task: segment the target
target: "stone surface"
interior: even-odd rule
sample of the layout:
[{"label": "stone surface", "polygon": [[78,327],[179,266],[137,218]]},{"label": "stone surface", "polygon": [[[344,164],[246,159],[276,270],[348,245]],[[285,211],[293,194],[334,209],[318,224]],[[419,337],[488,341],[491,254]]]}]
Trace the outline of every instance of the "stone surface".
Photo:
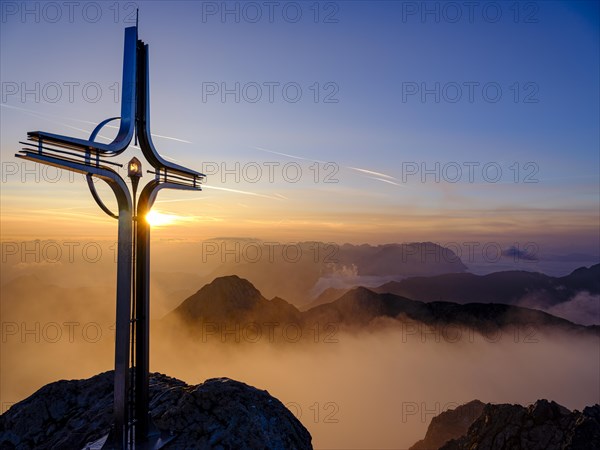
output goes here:
[{"label": "stone surface", "polygon": [[428,428],[425,438],[412,446],[409,450],[426,450],[437,449],[444,445],[449,440],[463,436],[468,430],[470,426],[481,414],[484,408],[485,404],[478,400],[474,400],[468,403],[451,410],[445,411],[433,418]]},{"label": "stone surface", "polygon": [[[250,448],[273,449],[311,449],[311,435],[281,402],[267,392],[227,378],[210,379],[201,384],[192,386],[171,377],[154,373],[150,379],[150,403],[151,415],[157,427],[163,432],[172,434],[174,438],[163,449],[229,449]],[[84,380],[60,381],[46,385],[28,398],[14,405],[0,417],[0,449],[80,449],[106,435],[110,429],[112,418],[113,372],[106,372]]]},{"label": "stone surface", "polygon": [[[572,411],[552,401],[540,400],[526,407],[520,405],[504,404],[485,404],[481,409],[481,414],[471,421],[473,416],[460,411],[460,409],[473,403],[469,403],[451,411],[444,412],[432,420],[425,439],[414,445],[411,450],[431,449],[450,450],[510,450],[514,449],[543,450],[583,450],[600,448],[600,405],[588,406],[581,412],[576,410]],[[440,445],[440,440],[449,435],[454,435],[444,444]],[[468,429],[465,433],[465,424],[470,421]],[[476,413],[476,407],[470,411]]]}]

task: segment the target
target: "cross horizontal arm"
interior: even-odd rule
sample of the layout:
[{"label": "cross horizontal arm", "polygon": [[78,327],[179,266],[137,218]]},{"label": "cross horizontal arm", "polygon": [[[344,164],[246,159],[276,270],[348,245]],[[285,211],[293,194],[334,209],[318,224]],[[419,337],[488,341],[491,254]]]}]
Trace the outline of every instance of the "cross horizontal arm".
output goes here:
[{"label": "cross horizontal arm", "polygon": [[91,174],[107,182],[110,186],[117,185],[119,189],[118,193],[113,187],[119,203],[123,202],[129,208],[131,208],[131,198],[125,181],[113,170],[105,166],[88,164],[72,159],[54,156],[53,155],[36,153],[29,151],[23,151],[14,155],[16,157],[56,167],[78,173],[87,174]]},{"label": "cross horizontal arm", "polygon": [[[45,146],[39,143],[38,145],[28,142],[19,141],[18,142],[29,147],[22,148],[21,153],[32,153],[41,154],[45,152],[51,156],[55,153],[62,155],[67,155],[80,160],[82,159],[90,164],[93,160],[97,166],[100,162],[104,164],[120,167],[123,167],[123,164],[117,163],[112,161],[108,161],[104,159],[100,159],[98,154],[94,152],[90,152],[86,154],[82,153],[76,153]],[[59,157],[59,155],[53,155]]]},{"label": "cross horizontal arm", "polygon": [[166,181],[170,176],[180,181],[186,181],[193,186],[199,185],[204,179],[205,175],[199,172],[184,167],[166,160],[159,154],[154,145],[152,140],[150,128],[150,98],[149,75],[149,54],[148,45],[139,40],[138,53],[138,79],[137,83],[138,93],[138,115],[137,132],[141,150],[148,161],[156,170],[155,175]]},{"label": "cross horizontal arm", "polygon": [[123,75],[121,87],[122,91],[121,100],[121,120],[119,130],[114,140],[108,144],[97,143],[92,140],[88,140],[39,131],[28,132],[28,139],[35,141],[43,141],[60,147],[84,152],[92,150],[100,153],[105,156],[114,156],[123,152],[128,146],[134,134],[135,124],[136,92],[137,66],[137,57],[136,53],[137,43],[137,27],[130,27],[125,29],[123,64]]}]

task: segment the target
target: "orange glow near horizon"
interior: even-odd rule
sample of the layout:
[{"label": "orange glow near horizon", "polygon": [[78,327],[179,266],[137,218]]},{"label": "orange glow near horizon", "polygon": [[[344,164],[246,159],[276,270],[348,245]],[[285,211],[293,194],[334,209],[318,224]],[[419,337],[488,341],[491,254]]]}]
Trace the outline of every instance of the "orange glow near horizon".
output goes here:
[{"label": "orange glow near horizon", "polygon": [[180,221],[180,217],[174,214],[169,214],[160,212],[158,211],[152,210],[146,214],[145,219],[152,227],[161,227],[171,225],[176,223]]}]

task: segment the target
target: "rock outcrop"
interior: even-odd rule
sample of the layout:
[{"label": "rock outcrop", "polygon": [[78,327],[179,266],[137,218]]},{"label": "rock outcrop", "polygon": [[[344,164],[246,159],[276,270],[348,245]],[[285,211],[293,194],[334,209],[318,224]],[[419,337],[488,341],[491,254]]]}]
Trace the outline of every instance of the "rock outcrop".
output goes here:
[{"label": "rock outcrop", "polygon": [[[214,378],[194,386],[161,374],[153,373],[150,379],[150,411],[155,425],[164,433],[174,437],[163,449],[195,448],[200,449],[226,449],[249,448],[274,449],[311,449],[311,435],[282,403],[267,392],[227,378]],[[113,372],[106,372],[88,379],[56,382],[46,385],[28,398],[14,405],[0,417],[0,449],[81,449],[107,435],[112,423],[113,391]]]},{"label": "rock outcrop", "polygon": [[410,450],[469,450],[473,449],[484,450],[510,450],[514,449],[543,450],[584,450],[600,448],[600,405],[588,406],[581,412],[576,410],[572,411],[552,401],[540,400],[526,407],[512,404],[483,404],[476,400],[459,407],[442,413],[433,419],[423,440],[416,443]]},{"label": "rock outcrop", "polygon": [[482,414],[485,404],[477,399],[453,409],[445,411],[433,418],[428,428],[425,438],[412,446],[409,450],[427,450],[438,449],[451,439],[457,438],[466,434],[472,423]]},{"label": "rock outcrop", "polygon": [[476,448],[480,450],[505,449],[552,450],[587,450],[600,448],[600,404],[585,408],[582,412],[576,410],[572,411],[552,401],[538,400],[535,404],[525,407],[518,405],[503,404],[499,405],[486,405],[481,415],[470,427],[467,434],[444,445],[440,450],[463,450]]}]

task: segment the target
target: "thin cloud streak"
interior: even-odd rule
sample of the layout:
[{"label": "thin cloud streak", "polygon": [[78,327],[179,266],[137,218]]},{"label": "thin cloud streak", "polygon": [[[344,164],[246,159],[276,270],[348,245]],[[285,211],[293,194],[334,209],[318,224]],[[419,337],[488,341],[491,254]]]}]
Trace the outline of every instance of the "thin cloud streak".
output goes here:
[{"label": "thin cloud streak", "polygon": [[[212,197],[202,195],[204,196],[197,197],[199,196],[187,198],[174,199],[162,200],[158,200],[154,202],[155,204],[164,203],[171,203],[176,202],[191,201],[206,200],[212,198]],[[207,187],[205,186],[203,185],[203,187]]]},{"label": "thin cloud streak", "polygon": [[321,163],[325,164],[327,162],[314,159],[307,158],[293,155],[275,151],[270,150],[260,147],[253,146],[252,148],[265,152],[287,157],[294,159],[309,161]]},{"label": "thin cloud streak", "polygon": [[[327,164],[327,162],[325,161],[298,156],[275,151],[256,146],[252,146],[251,148],[270,153],[294,159],[315,162],[323,164]],[[374,171],[366,169],[349,166],[341,166],[344,168],[360,172],[366,174],[388,179],[391,180],[397,180],[396,177],[379,172]],[[398,186],[402,186],[400,184],[392,182],[388,183]],[[380,179],[380,181],[386,181],[379,178],[373,178],[376,179]]]},{"label": "thin cloud streak", "polygon": [[395,186],[402,187],[404,188],[404,186],[400,184],[390,180],[382,178],[376,177],[372,177],[368,176],[367,178],[380,181],[386,183],[391,184]]},{"label": "thin cloud streak", "polygon": [[390,175],[385,174],[378,172],[365,169],[348,166],[346,168],[364,173],[371,175],[373,175],[389,179],[393,179],[396,180],[397,178]]},{"label": "thin cloud streak", "polygon": [[202,189],[209,188],[207,189],[212,189],[236,193],[253,196],[265,198],[279,200],[281,200],[281,198],[274,196],[252,192],[234,189],[214,186],[208,185],[204,185],[203,184]]}]

